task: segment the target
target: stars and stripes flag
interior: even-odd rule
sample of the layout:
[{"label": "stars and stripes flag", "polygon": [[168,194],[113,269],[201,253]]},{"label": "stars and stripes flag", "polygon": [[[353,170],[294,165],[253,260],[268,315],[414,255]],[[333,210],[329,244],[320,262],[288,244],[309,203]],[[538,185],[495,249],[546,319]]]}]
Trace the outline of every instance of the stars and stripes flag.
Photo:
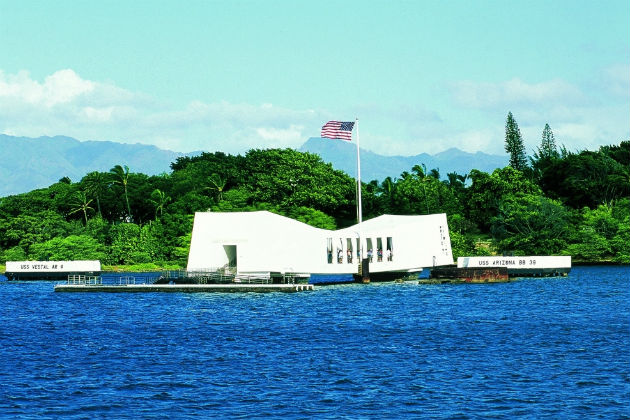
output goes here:
[{"label": "stars and stripes flag", "polygon": [[352,140],[352,131],[355,123],[353,122],[329,121],[322,127],[321,132],[321,137],[323,138],[338,139],[350,141]]}]

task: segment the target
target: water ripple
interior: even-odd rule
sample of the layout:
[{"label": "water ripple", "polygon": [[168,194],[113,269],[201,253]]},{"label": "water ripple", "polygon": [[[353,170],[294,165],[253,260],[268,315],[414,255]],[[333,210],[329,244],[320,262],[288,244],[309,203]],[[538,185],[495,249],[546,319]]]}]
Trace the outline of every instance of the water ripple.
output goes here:
[{"label": "water ripple", "polygon": [[628,267],[576,267],[568,278],[526,279],[511,283],[478,285],[442,285],[388,284],[324,286],[311,293],[283,294],[55,294],[50,283],[0,283],[0,313],[5,321],[0,332],[0,417],[30,419],[143,418],[147,419],[198,418],[333,418],[536,419],[629,418],[630,373],[626,354],[630,344],[630,284]]}]

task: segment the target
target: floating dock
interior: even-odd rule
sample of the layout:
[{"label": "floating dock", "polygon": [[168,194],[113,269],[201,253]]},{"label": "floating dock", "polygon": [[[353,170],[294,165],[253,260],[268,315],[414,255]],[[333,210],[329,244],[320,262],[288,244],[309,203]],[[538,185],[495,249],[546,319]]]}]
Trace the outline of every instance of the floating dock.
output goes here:
[{"label": "floating dock", "polygon": [[127,284],[115,285],[93,284],[85,283],[83,284],[57,284],[54,288],[54,292],[99,292],[122,293],[147,292],[161,292],[182,293],[201,292],[205,293],[212,292],[231,292],[229,293],[250,292],[262,293],[269,292],[292,292],[309,291],[314,290],[313,284],[259,284],[249,283],[241,284],[237,283],[223,284]]},{"label": "floating dock", "polygon": [[210,279],[206,277],[202,278],[198,276],[190,277],[183,277],[165,272],[158,278],[149,283],[144,281],[139,283],[134,276],[123,276],[119,278],[117,283],[103,283],[103,276],[69,275],[66,283],[59,283],[54,286],[54,292],[102,292],[119,293],[152,292],[187,293],[196,292],[222,292],[227,293],[254,292],[258,293],[271,292],[296,292],[314,290],[313,284],[297,283],[292,279],[285,278],[283,282],[275,281],[270,277],[223,276],[220,283],[216,277]]}]

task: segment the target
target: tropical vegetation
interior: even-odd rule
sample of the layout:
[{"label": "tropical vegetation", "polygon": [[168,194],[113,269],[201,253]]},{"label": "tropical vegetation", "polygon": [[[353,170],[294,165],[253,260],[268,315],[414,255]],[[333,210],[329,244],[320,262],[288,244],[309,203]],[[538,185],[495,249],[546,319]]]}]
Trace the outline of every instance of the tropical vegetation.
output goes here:
[{"label": "tropical vegetation", "polygon": [[[355,180],[321,160],[320,156],[288,149],[253,149],[242,155],[231,155],[220,152],[181,157],[171,164],[172,172],[154,176],[133,172],[127,166],[116,165],[108,172],[91,172],[75,183],[65,177],[49,187],[0,198],[0,264],[12,260],[45,260],[98,259],[107,265],[136,265],[143,268],[185,267],[194,213],[200,211],[242,211],[269,210],[320,228],[333,229],[352,225],[356,221]],[[467,174],[448,173],[444,178],[437,169],[416,165],[393,179],[373,180],[362,185],[364,219],[384,214],[447,213],[454,256],[503,254],[524,255],[572,255],[574,261],[630,263],[630,141],[603,147],[596,151],[568,151],[565,147],[558,148],[549,124],[544,128],[540,145],[529,158],[525,156],[521,135],[511,112],[506,123],[506,152],[511,154],[510,165],[490,173],[474,170]]]}]

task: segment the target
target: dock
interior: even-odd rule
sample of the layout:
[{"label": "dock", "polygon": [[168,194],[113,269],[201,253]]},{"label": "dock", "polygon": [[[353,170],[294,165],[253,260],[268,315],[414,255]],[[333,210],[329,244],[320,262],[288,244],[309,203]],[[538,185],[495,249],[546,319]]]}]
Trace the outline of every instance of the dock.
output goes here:
[{"label": "dock", "polygon": [[216,284],[127,284],[115,285],[82,283],[84,284],[57,284],[54,288],[54,292],[99,292],[122,293],[147,292],[161,292],[182,293],[201,292],[205,293],[214,292],[232,293],[253,292],[257,293],[276,292],[293,292],[310,291],[314,290],[313,284],[266,284],[244,283]]},{"label": "dock", "polygon": [[433,268],[429,278],[421,280],[419,284],[464,283],[498,283],[510,281],[507,268],[503,267],[487,268],[468,268],[446,267],[440,267],[438,268]]},{"label": "dock", "polygon": [[263,293],[268,292],[297,292],[314,290],[314,285],[306,283],[297,283],[291,279],[284,278],[282,282],[276,281],[271,277],[249,276],[228,276],[208,278],[196,275],[188,277],[176,276],[172,274],[162,273],[161,277],[150,280],[145,278],[140,282],[133,276],[121,276],[116,283],[103,282],[103,276],[69,275],[66,283],[59,283],[54,286],[54,292],[99,292],[122,293],[147,292],[159,292],[182,293],[201,292],[205,293],[212,292],[234,293],[249,292]]}]

